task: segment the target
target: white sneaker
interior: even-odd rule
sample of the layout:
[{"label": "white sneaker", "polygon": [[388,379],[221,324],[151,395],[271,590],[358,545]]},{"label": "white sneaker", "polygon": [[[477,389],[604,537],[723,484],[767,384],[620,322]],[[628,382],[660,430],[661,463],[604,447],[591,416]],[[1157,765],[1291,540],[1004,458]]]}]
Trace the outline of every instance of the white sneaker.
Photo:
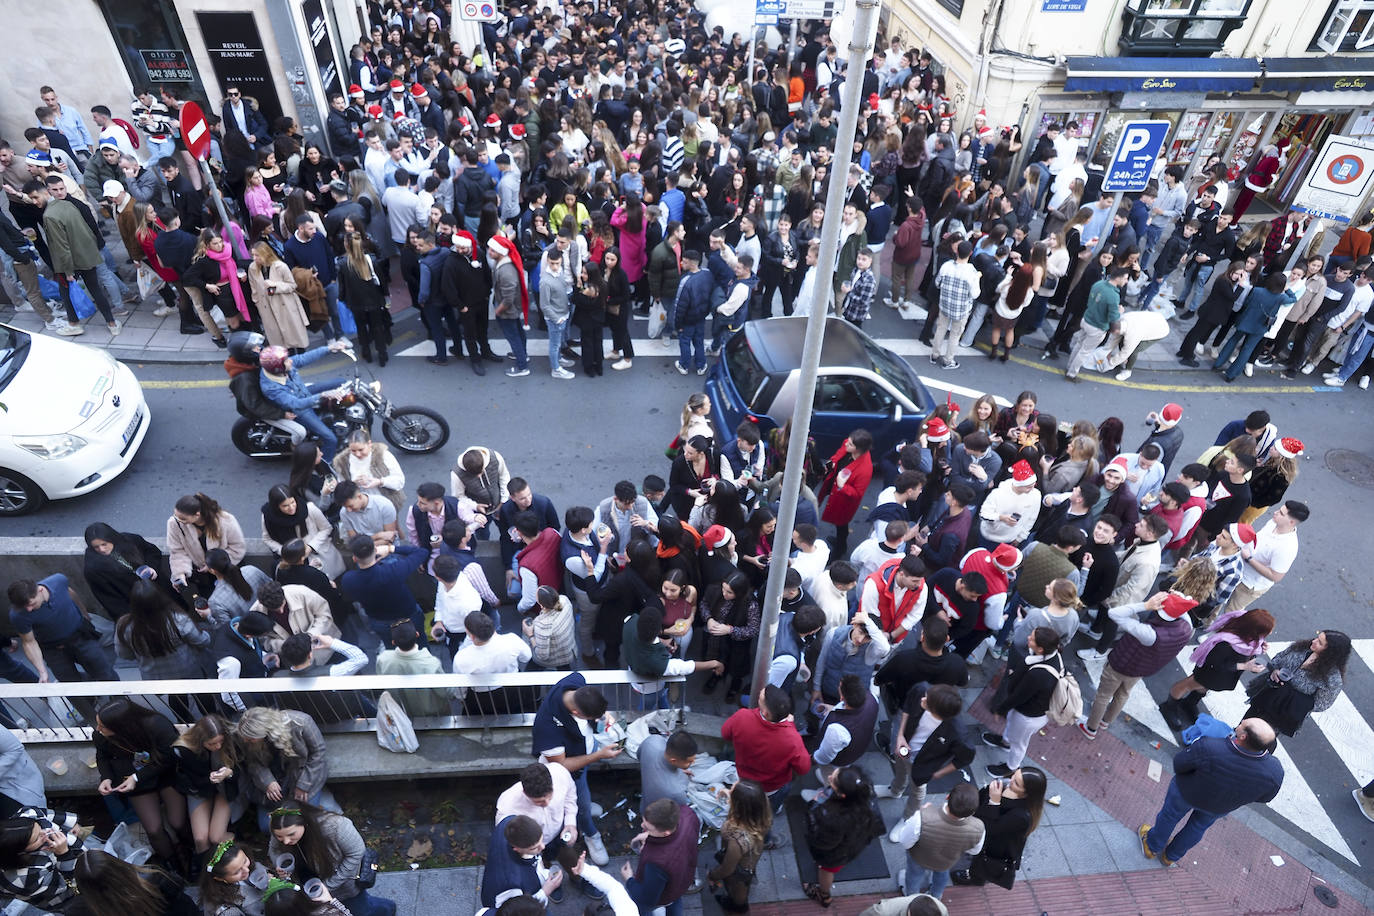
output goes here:
[{"label": "white sneaker", "polygon": [[880,785],[875,787],[875,795],[880,798],[897,798],[902,796],[903,792],[894,792],[889,784],[887,785]]},{"label": "white sneaker", "polygon": [[1108,654],[1107,652],[1101,652],[1093,648],[1085,648],[1077,651],[1078,657],[1086,661],[1098,661],[1106,659]]},{"label": "white sneaker", "polygon": [[155,309],[152,313],[154,317],[160,318],[164,318],[170,315],[178,313],[176,309],[165,304]]},{"label": "white sneaker", "polygon": [[558,379],[572,379],[576,378],[575,374],[561,367],[551,373],[552,377]]},{"label": "white sneaker", "polygon": [[[902,822],[899,821],[897,825],[892,828],[887,835],[887,841],[893,844],[899,843]],[[904,870],[899,871],[898,883],[899,889],[902,885],[902,874]]]},{"label": "white sneaker", "polygon": [[614,370],[621,371],[629,369],[632,365],[632,361],[628,359],[621,359],[612,364],[611,368]]},{"label": "white sneaker", "polygon": [[1217,358],[1219,351],[1217,347],[1213,346],[1207,346],[1205,350],[1207,358],[1215,360]]},{"label": "white sneaker", "polygon": [[605,815],[604,808],[599,804],[595,802],[591,802],[590,813],[593,818],[599,818]]},{"label": "white sneaker", "polygon": [[1370,376],[1366,375],[1362,375],[1358,383],[1360,388],[1367,390],[1370,385]]},{"label": "white sneaker", "polygon": [[569,369],[575,366],[575,362],[572,360],[560,357],[559,362],[561,368],[565,369]]},{"label": "white sneaker", "polygon": [[14,307],[16,313],[20,313],[33,312],[34,310],[32,305],[26,300],[24,300]]},{"label": "white sneaker", "polygon": [[705,376],[708,371],[708,367],[702,367],[698,369],[696,374],[699,376]]},{"label": "white sneaker", "polygon": [[1308,363],[1303,365],[1300,371],[1302,375],[1311,375],[1315,370],[1315,364]]},{"label": "white sneaker", "polygon": [[588,858],[595,864],[599,866],[604,866],[608,864],[609,858],[603,842],[599,834],[584,835],[583,839],[587,849]]},{"label": "white sneaker", "polygon": [[680,361],[675,361],[673,365],[679,374],[684,375],[684,376],[688,374],[688,370],[682,365]]},{"label": "white sneaker", "polygon": [[1132,370],[1122,370],[1115,375],[1116,380],[1123,381],[1128,380],[1133,374]]},{"label": "white sneaker", "polygon": [[1243,372],[1246,377],[1253,377],[1254,367],[1252,363],[1247,362],[1244,367]]},{"label": "white sneaker", "polygon": [[1344,381],[1337,375],[1328,375],[1323,378],[1324,385],[1335,387],[1343,387]]},{"label": "white sneaker", "polygon": [[122,331],[122,325],[117,321],[107,325],[107,328],[111,337],[117,337]]},{"label": "white sneaker", "polygon": [[64,324],[55,331],[59,336],[75,337],[84,334],[84,328],[80,325]]}]

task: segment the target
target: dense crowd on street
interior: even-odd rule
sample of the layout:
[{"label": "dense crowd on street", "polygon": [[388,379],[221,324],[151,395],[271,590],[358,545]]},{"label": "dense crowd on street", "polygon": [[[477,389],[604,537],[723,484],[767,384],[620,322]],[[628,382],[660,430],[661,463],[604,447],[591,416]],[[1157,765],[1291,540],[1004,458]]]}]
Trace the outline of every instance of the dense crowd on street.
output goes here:
[{"label": "dense crowd on street", "polygon": [[[229,350],[226,369],[259,382],[240,405],[302,427],[289,472],[264,482],[262,499],[193,492],[175,501],[163,532],[129,532],[100,521],[85,529],[84,594],[62,573],[6,583],[15,650],[0,654],[0,675],[14,682],[115,680],[116,656],[146,679],[567,672],[549,691],[495,687],[398,689],[391,700],[402,717],[532,713],[531,762],[499,800],[481,885],[482,905],[506,916],[536,916],[570,886],[626,915],[668,909],[704,882],[727,912],[747,912],[756,868],[791,794],[802,796],[805,845],[818,870],[805,895],[830,907],[834,880],[880,836],[908,852],[899,891],[873,914],[937,915],[947,883],[1012,885],[1045,804],[1046,773],[1024,760],[1042,727],[1075,728],[1085,747],[1118,719],[1130,690],[1197,643],[1161,711],[1186,738],[1161,812],[1141,830],[1142,854],[1174,865],[1218,817],[1276,794],[1284,776],[1273,747],[1341,694],[1350,638],[1328,628],[1270,655],[1266,642],[1281,612],[1263,597],[1291,571],[1309,507],[1291,496],[1304,446],[1257,409],[1209,438],[1172,402],[1148,417],[1149,435],[1131,452],[1122,417],[1060,422],[1027,390],[1004,408],[989,396],[936,408],[917,440],[880,455],[860,428],[829,456],[809,444],[797,524],[776,531],[789,429],[716,429],[706,395],[689,398],[662,465],[562,511],[490,446],[464,446],[447,481],[408,482],[401,460],[362,431],[340,443],[314,412],[326,389],[298,372],[353,336],[364,359],[389,360],[394,270],[421,314],[438,365],[466,357],[479,376],[494,362],[490,317],[511,346],[508,376],[529,374],[528,327],[545,327],[552,376],[601,375],[607,326],[612,370],[632,368],[631,316],[646,312],[678,348],[677,371],[699,373],[747,319],[807,312],[817,295],[857,326],[872,316],[882,269],[891,269],[889,306],[927,302],[922,335],[943,367],[984,329],[1001,360],[1057,311],[1046,359],[1068,352],[1067,372],[1120,367],[1120,379],[1173,315],[1193,322],[1178,357],[1191,365],[1203,345],[1230,381],[1253,364],[1310,373],[1331,355],[1337,383],[1356,376],[1370,351],[1370,218],[1345,233],[1332,256],[1285,266],[1305,227],[1294,217],[1234,228],[1284,151],[1268,150],[1236,190],[1213,168],[1192,188],[1173,167],[1121,210],[1084,198],[1086,155],[1075,124],[1049,126],[1016,176],[1022,133],[955,110],[928,54],[885,36],[866,69],[859,135],[836,136],[845,62],[820,23],[802,23],[796,54],[766,48],[747,72],[748,47],[680,5],[516,7],[478,55],[446,42],[450,6],[394,1],[350,54],[349,90],[331,99],[326,150],[286,118],[269,125],[240,87],[226,86],[211,160],[226,212],[211,202],[176,134],[177,94],[141,89],[131,112],[96,105],[97,135],[47,86],[25,152],[0,141],[6,203],[0,222],[6,284],[60,335],[82,335],[83,310],[119,333],[120,309],[156,292],[186,334],[208,333]],[[0,890],[44,910],[112,915],[195,911],[211,916],[387,916],[395,904],[371,893],[370,851],[329,791],[325,733],[338,719],[376,716],[380,697],[341,689],[329,704],[286,690],[170,695],[160,710],[123,699],[71,699],[71,722],[91,727],[101,797],[141,822],[154,858],[137,867],[87,843],[90,829],[47,803],[42,776],[14,736],[23,714],[0,708]],[[604,737],[637,712],[671,706],[685,676],[731,708],[722,730],[736,768],[714,868],[696,871],[700,820],[687,789],[698,744],[685,730],[650,737],[638,749],[643,791],[637,861],[610,875],[588,776],[621,748]],[[765,580],[774,561],[788,564],[775,649],[765,672],[754,671]],[[997,730],[969,731],[959,689],[977,665],[991,672]],[[847,183],[837,264],[816,264],[830,180]],[[615,709],[584,673],[607,668],[635,675],[635,709]],[[1219,723],[1199,710],[1205,694],[1245,687],[1251,706],[1239,723]],[[1103,671],[1085,706],[1071,647]],[[484,572],[474,544],[497,540],[503,576]],[[904,817],[889,829],[875,806],[879,797],[904,797]],[[994,751],[986,783],[969,769],[977,739]],[[854,165],[838,179],[829,169],[838,143],[853,143]],[[265,569],[244,561],[254,533],[274,555]],[[891,775],[864,769],[876,739]],[[927,801],[926,784],[957,774],[955,787]],[[263,845],[230,830],[255,815]],[[1374,783],[1355,796],[1374,820]],[[57,277],[54,309],[40,264]],[[135,261],[139,292],[119,274]]]}]

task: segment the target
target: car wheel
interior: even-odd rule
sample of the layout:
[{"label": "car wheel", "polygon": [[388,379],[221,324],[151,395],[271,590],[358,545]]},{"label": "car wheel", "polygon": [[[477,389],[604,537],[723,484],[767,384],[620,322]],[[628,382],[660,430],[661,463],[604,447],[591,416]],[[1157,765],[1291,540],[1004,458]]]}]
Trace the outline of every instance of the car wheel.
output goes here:
[{"label": "car wheel", "polygon": [[34,511],[47,502],[47,496],[40,487],[28,478],[16,472],[0,467],[0,516],[17,516]]}]

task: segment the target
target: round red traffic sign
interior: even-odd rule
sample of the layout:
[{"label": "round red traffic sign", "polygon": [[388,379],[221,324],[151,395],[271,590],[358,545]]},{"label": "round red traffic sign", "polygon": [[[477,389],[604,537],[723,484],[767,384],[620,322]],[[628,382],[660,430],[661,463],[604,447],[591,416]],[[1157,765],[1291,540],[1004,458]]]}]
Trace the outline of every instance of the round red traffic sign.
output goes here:
[{"label": "round red traffic sign", "polygon": [[208,159],[211,143],[211,135],[207,121],[200,106],[194,102],[187,102],[182,107],[180,113],[180,125],[181,135],[186,146],[194,158],[201,160]]},{"label": "round red traffic sign", "polygon": [[1326,171],[1327,178],[1334,184],[1348,184],[1356,180],[1363,174],[1365,167],[1361,158],[1351,153],[1345,153],[1332,160]]}]

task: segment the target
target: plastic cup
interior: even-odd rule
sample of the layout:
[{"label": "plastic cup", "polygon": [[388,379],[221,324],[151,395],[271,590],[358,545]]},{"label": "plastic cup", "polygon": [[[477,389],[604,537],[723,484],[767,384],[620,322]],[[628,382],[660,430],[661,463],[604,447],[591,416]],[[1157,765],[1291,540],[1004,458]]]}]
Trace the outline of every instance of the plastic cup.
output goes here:
[{"label": "plastic cup", "polygon": [[325,892],[325,888],[322,881],[317,878],[312,878],[305,882],[302,889],[306,896],[313,900],[319,900],[323,898]]},{"label": "plastic cup", "polygon": [[257,863],[250,872],[247,880],[249,884],[260,889],[266,889],[270,877],[269,872],[263,864]]},{"label": "plastic cup", "polygon": [[280,870],[289,872],[294,869],[294,856],[290,854],[281,854],[275,861],[276,867]]},{"label": "plastic cup", "polygon": [[59,776],[65,775],[68,771],[68,765],[63,757],[55,757],[49,762],[48,767],[53,773]]}]

